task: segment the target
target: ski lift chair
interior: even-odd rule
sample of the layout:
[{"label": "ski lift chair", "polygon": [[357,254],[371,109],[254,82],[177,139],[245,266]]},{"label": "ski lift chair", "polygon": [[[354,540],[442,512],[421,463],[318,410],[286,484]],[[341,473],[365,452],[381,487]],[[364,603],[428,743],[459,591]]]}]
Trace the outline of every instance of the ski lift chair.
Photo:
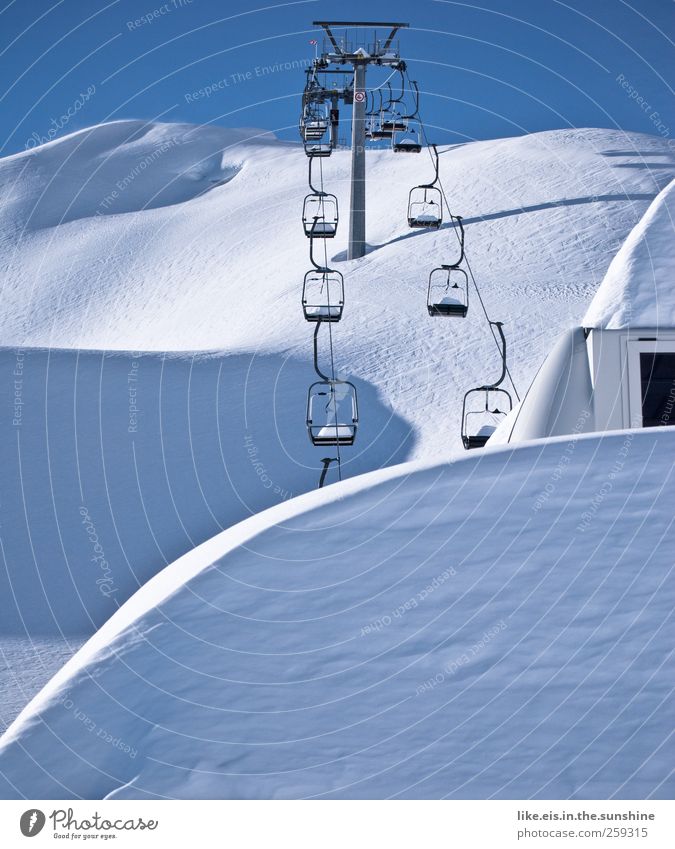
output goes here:
[{"label": "ski lift chair", "polygon": [[507,390],[494,386],[483,386],[468,391],[464,397],[462,411],[462,441],[465,449],[483,448],[500,423],[512,409],[512,399]]},{"label": "ski lift chair", "polygon": [[329,128],[329,121],[327,116],[319,114],[310,110],[305,110],[301,116],[299,127],[301,138],[305,141],[320,139]]},{"label": "ski lift chair", "polygon": [[[422,130],[421,123],[419,119],[419,91],[416,81],[410,81],[415,93],[415,106],[412,112],[400,115],[400,123],[406,125],[395,128],[392,137],[392,148],[394,152],[400,152],[417,153],[421,152],[422,146]],[[394,102],[402,102],[404,91],[402,87],[401,96]]]},{"label": "ski lift chair", "polygon": [[436,145],[431,144],[430,148],[433,152],[435,167],[435,177],[431,183],[418,186],[410,190],[408,206],[408,225],[413,228],[432,228],[436,229],[440,227],[443,219],[443,195],[441,189],[436,185],[439,180],[439,157]]},{"label": "ski lift chair", "polygon": [[393,132],[389,130],[384,130],[383,125],[384,117],[382,113],[376,118],[370,137],[374,140],[387,140],[392,139]]},{"label": "ski lift chair", "polygon": [[381,113],[369,116],[366,126],[366,137],[372,140],[378,141],[381,140],[391,140],[393,133],[391,130],[385,130],[383,126],[384,120],[384,113],[380,112]]},{"label": "ski lift chair", "polygon": [[303,141],[310,141],[319,139],[330,129],[330,116],[324,103],[310,102],[304,106],[300,121],[300,131]]},{"label": "ski lift chair", "polygon": [[418,124],[406,122],[406,127],[393,131],[392,136],[392,148],[394,152],[420,153],[422,148],[421,133]]},{"label": "ski lift chair", "polygon": [[452,264],[444,264],[432,270],[429,277],[427,304],[429,315],[433,317],[465,317],[468,311],[469,295],[469,282],[468,275],[461,265],[465,258],[465,233],[462,216],[451,216],[451,220],[455,220],[459,234],[459,243],[460,251],[458,259]]},{"label": "ski lift chair", "polygon": [[469,390],[465,395],[463,400],[461,434],[462,442],[466,450],[484,447],[499,425],[513,408],[511,394],[500,386],[507,375],[506,356],[506,340],[504,335],[502,323],[490,321],[490,326],[497,329],[499,335],[501,347],[502,369],[500,377],[496,382]]},{"label": "ski lift chair", "polygon": [[325,268],[314,268],[306,273],[304,277],[302,297],[302,304],[305,319],[309,322],[329,321],[336,322],[341,319],[344,306],[344,285],[343,276],[340,272]]},{"label": "ski lift chair", "polygon": [[381,125],[382,130],[391,133],[404,133],[408,128],[408,121],[402,114],[395,112],[390,112],[388,116],[384,116]]},{"label": "ski lift chair", "polygon": [[309,132],[306,127],[304,134],[304,149],[307,156],[310,157],[315,156],[326,157],[331,155],[333,148],[333,133],[332,124],[327,121],[322,121],[323,129],[319,132],[318,127]]},{"label": "ski lift chair", "polygon": [[383,129],[384,114],[381,110],[377,112],[366,113],[365,124],[365,134],[367,139],[372,140],[381,140],[383,139],[390,140],[392,136],[392,131]]},{"label": "ski lift chair", "polygon": [[386,132],[393,134],[397,132],[401,133],[407,130],[408,126],[408,116],[404,114],[405,110],[403,103],[405,92],[405,79],[403,71],[399,70],[401,87],[399,96],[394,97],[391,84],[387,81],[387,85],[389,89],[389,98],[382,114],[381,129]]},{"label": "ski lift chair", "polygon": [[466,317],[468,310],[468,297],[469,293],[468,276],[464,270],[454,265],[443,265],[432,270],[429,277],[427,305],[429,315],[433,317]]},{"label": "ski lift chair", "polygon": [[367,91],[366,94],[365,130],[365,135],[367,139],[371,140],[374,138],[373,133],[379,126],[378,115],[376,111],[374,103],[375,93]]},{"label": "ski lift chair", "polygon": [[312,119],[305,122],[303,129],[303,137],[305,141],[320,139],[329,128],[329,124],[327,120],[323,119]]},{"label": "ski lift chair", "polygon": [[438,229],[442,224],[442,206],[443,200],[441,190],[432,185],[414,187],[409,193],[408,214],[408,223],[411,228],[427,228]]},{"label": "ski lift chair", "polygon": [[304,149],[307,156],[310,157],[316,156],[323,157],[327,157],[331,155],[333,150],[333,144],[329,134],[329,136],[326,140],[325,136],[318,139],[304,142]]},{"label": "ski lift chair", "polygon": [[358,413],[356,389],[352,383],[347,381],[323,380],[314,383],[309,387],[306,423],[310,440],[314,446],[348,446],[354,444],[358,423]]},{"label": "ski lift chair", "polygon": [[336,234],[338,222],[338,201],[335,195],[323,192],[312,192],[305,197],[303,207],[303,223],[305,235],[309,238],[333,238]]}]

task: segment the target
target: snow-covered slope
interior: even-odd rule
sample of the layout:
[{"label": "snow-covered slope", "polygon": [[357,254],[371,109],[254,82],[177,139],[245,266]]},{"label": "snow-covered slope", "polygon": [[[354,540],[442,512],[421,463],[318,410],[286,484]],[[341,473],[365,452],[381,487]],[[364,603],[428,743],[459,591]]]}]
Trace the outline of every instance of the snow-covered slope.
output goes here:
[{"label": "snow-covered slope", "polygon": [[675,252],[673,248],[675,241],[675,181],[672,181],[653,202],[644,216],[628,237],[612,261],[606,275],[583,320],[583,327],[617,329],[629,327],[675,327]]},{"label": "snow-covered slope", "polygon": [[[383,471],[292,500],[315,486],[322,453],[311,448],[304,431],[305,391],[312,380],[311,329],[300,317],[300,282],[309,262],[299,217],[308,164],[299,147],[262,133],[124,121],[96,127],[0,161],[0,372],[9,391],[0,423],[1,489],[0,651],[11,664],[28,657],[36,676],[18,683],[30,688],[142,586],[24,714],[3,742],[1,795],[493,795],[672,795],[666,768],[673,756],[662,730],[669,709],[671,595],[666,576],[668,465],[659,458],[672,452],[672,432],[579,441],[567,466],[567,442],[484,453],[451,465]],[[605,130],[569,130],[443,149],[442,174],[454,211],[465,216],[468,254],[492,317],[506,322],[511,372],[523,390],[562,327],[578,324],[615,251],[674,171],[668,145],[663,139]],[[424,305],[429,269],[455,255],[454,232],[410,232],[405,221],[407,191],[432,173],[428,158],[369,153],[368,256],[345,262],[349,154],[340,150],[323,163],[325,186],[339,196],[344,218],[327,256],[346,275],[345,319],[334,329],[338,369],[359,386],[361,420],[357,445],[342,452],[346,477],[412,458],[424,463],[448,459],[458,450],[460,396],[498,371],[497,355],[475,296],[466,321],[430,320]],[[231,528],[145,584],[157,571],[221,530],[283,500],[273,511]],[[3,692],[0,719],[20,703],[15,692]]]},{"label": "snow-covered slope", "polygon": [[[323,452],[311,448],[305,432],[305,393],[312,380],[311,327],[301,319],[300,283],[310,261],[300,221],[308,164],[300,148],[259,132],[126,121],[97,126],[0,161],[0,346],[0,373],[9,391],[0,423],[2,540],[4,567],[0,572],[0,630],[9,635],[90,634],[151,576],[198,543],[253,513],[316,487]],[[442,149],[441,172],[454,211],[465,216],[468,253],[491,315],[506,322],[511,372],[522,391],[563,326],[578,324],[613,254],[658,191],[674,174],[668,143],[659,138],[606,130],[568,130]],[[341,452],[345,477],[409,459],[431,461],[451,456],[459,447],[460,408],[463,391],[496,375],[500,362],[475,296],[466,320],[431,320],[424,305],[429,269],[455,255],[455,233],[410,231],[405,220],[408,189],[433,173],[428,157],[369,153],[368,236],[372,249],[362,261],[345,262],[349,153],[339,150],[323,164],[325,187],[339,195],[343,217],[328,254],[346,277],[345,318],[334,330],[338,370],[359,386],[361,421],[356,446]]]},{"label": "snow-covered slope", "polygon": [[[0,314],[1,344],[132,350],[295,350],[306,356],[308,330],[300,318],[298,282],[309,266],[307,241],[302,235],[300,211],[307,184],[307,161],[298,145],[279,142],[261,134],[185,125],[154,125],[125,121],[96,127],[0,161],[3,286]],[[441,174],[455,212],[466,217],[468,253],[493,313],[508,323],[518,361],[522,327],[542,332],[548,322],[576,318],[579,307],[585,308],[616,249],[675,170],[667,140],[607,130],[566,130],[442,149]],[[490,345],[476,352],[475,344],[485,333],[477,308],[460,327],[432,326],[424,311],[424,284],[432,266],[455,255],[456,241],[450,232],[409,231],[406,220],[407,190],[432,176],[428,156],[397,156],[387,151],[368,154],[368,238],[375,250],[364,260],[338,263],[346,278],[348,300],[340,337],[340,356],[356,369],[378,374],[382,369],[372,354],[384,340],[410,339],[410,352],[395,350],[421,366],[435,348],[420,342],[431,334],[438,346],[459,337],[475,355],[491,352]],[[336,240],[328,244],[329,257],[342,255],[346,245],[350,152],[338,151],[322,164],[325,187],[338,195],[343,216]]]},{"label": "snow-covered slope", "polygon": [[229,530],[185,556],[147,584],[99,632],[21,715],[2,740],[0,796],[65,797],[260,797],[673,798],[675,743],[672,733],[675,622],[673,581],[672,468],[674,428],[550,441],[497,450],[430,467],[410,465],[375,473],[290,501]]},{"label": "snow-covered slope", "polygon": [[[5,270],[0,305],[0,344],[137,351],[215,350],[226,353],[270,355],[309,364],[311,327],[301,319],[300,285],[310,260],[300,221],[302,199],[307,189],[307,161],[299,145],[282,143],[260,134],[184,125],[149,125],[128,121],[95,127],[0,162],[0,262]],[[465,216],[468,254],[492,317],[506,322],[511,371],[523,390],[562,327],[579,323],[613,255],[656,194],[675,174],[670,146],[664,139],[609,130],[566,130],[442,149],[440,171],[454,211]],[[424,305],[429,270],[456,255],[456,238],[447,227],[436,233],[407,229],[407,191],[432,175],[429,157],[370,152],[368,170],[368,238],[374,249],[362,260],[345,262],[350,152],[338,151],[322,164],[325,188],[337,194],[343,214],[337,238],[327,243],[329,260],[346,275],[346,309],[334,339],[339,370],[380,390],[382,403],[402,418],[417,437],[413,457],[429,460],[458,445],[460,399],[467,387],[482,384],[499,370],[497,353],[475,294],[466,320],[429,319]]]},{"label": "snow-covered slope", "polygon": [[[92,128],[0,161],[1,346],[45,346],[47,350],[1,351],[2,378],[14,389],[2,420],[4,551],[9,567],[0,594],[5,631],[83,631],[99,625],[145,579],[199,541],[248,515],[315,486],[323,453],[312,449],[304,431],[304,394],[311,380],[311,328],[300,316],[300,279],[310,263],[299,218],[308,165],[301,148],[258,132],[125,121]],[[512,372],[522,391],[563,326],[578,323],[615,250],[673,170],[668,144],[659,138],[603,130],[566,130],[442,150],[442,176],[455,212],[465,215],[468,254],[492,316],[506,322]],[[463,391],[495,375],[500,363],[475,296],[467,320],[431,320],[425,310],[425,284],[430,268],[456,254],[455,234],[445,228],[436,234],[406,228],[407,190],[431,175],[427,156],[397,156],[387,151],[369,153],[368,235],[374,249],[361,261],[335,263],[346,275],[346,310],[334,333],[339,371],[355,380],[360,391],[361,424],[356,446],[342,452],[347,477],[409,458],[428,460],[450,455],[459,445],[459,413]],[[340,150],[322,165],[326,188],[337,192],[343,212],[338,238],[328,244],[329,256],[344,256],[350,153]],[[209,356],[141,355],[137,352],[217,350]],[[101,550],[93,550],[88,515],[110,568],[101,570]],[[100,590],[114,585],[110,598]]]},{"label": "snow-covered slope", "polygon": [[[297,358],[267,355],[170,355],[82,351],[6,349],[0,352],[0,378],[6,387],[18,380],[19,419],[9,409],[0,421],[2,550],[6,566],[0,570],[0,634],[91,634],[152,574],[222,529],[265,508],[316,487],[322,453],[311,446],[304,425],[306,390],[314,372]],[[379,399],[375,388],[359,380],[363,418],[357,446],[345,467],[351,475],[404,460],[413,441],[409,427]]]}]

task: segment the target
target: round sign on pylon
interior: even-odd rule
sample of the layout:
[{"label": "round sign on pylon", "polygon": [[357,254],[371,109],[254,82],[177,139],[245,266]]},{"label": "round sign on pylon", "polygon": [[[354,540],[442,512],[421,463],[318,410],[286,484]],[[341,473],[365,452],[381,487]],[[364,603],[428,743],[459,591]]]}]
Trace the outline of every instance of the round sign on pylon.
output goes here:
[{"label": "round sign on pylon", "polygon": [[366,98],[366,95],[364,91],[360,90],[355,92],[354,97],[355,102],[360,103],[364,102]]}]

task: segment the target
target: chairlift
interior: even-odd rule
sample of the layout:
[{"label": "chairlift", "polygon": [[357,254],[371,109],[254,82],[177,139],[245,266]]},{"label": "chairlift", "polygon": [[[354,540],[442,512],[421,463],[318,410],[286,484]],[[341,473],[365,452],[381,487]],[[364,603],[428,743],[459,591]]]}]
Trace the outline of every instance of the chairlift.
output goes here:
[{"label": "chairlift", "polygon": [[304,147],[305,152],[308,157],[318,156],[321,157],[327,157],[331,155],[334,147],[334,141],[333,126],[331,122],[320,135],[312,135],[311,138],[305,136]]},{"label": "chairlift", "polygon": [[399,112],[390,112],[390,117],[383,120],[381,125],[383,130],[388,132],[393,135],[394,133],[403,134],[408,130],[408,121]]},{"label": "chairlift", "polygon": [[309,156],[330,156],[333,146],[333,129],[330,114],[325,104],[309,102],[304,108],[300,123],[300,131],[304,144],[305,153]]},{"label": "chairlift", "polygon": [[443,198],[441,190],[436,185],[439,178],[439,158],[436,146],[431,145],[435,158],[435,179],[429,184],[421,185],[410,189],[408,207],[408,223],[411,228],[428,228],[437,229],[441,226],[443,217]]},{"label": "chairlift", "polygon": [[311,173],[314,157],[309,158],[309,181],[310,193],[305,197],[303,207],[303,224],[305,235],[309,238],[335,238],[339,218],[337,196],[315,188],[312,184],[312,177]]},{"label": "chairlift", "polygon": [[468,310],[468,276],[464,270],[450,265],[442,265],[432,271],[429,278],[427,305],[429,315],[433,317],[466,317]]},{"label": "chairlift", "polygon": [[367,137],[373,140],[388,140],[392,138],[393,130],[385,130],[383,126],[386,114],[386,108],[384,104],[381,90],[378,91],[380,102],[379,108],[376,112],[374,108],[374,93],[373,96],[373,111],[367,122],[366,131]]},{"label": "chairlift", "polygon": [[442,223],[442,193],[437,187],[431,185],[414,187],[409,193],[408,212],[408,223],[411,228],[427,228],[438,229]]},{"label": "chairlift", "polygon": [[[330,156],[333,150],[334,144],[334,135],[332,122],[326,122],[320,132],[318,126],[306,127],[304,133],[304,148],[305,152],[308,157],[316,156],[325,157]],[[313,122],[315,126],[319,122]]]},{"label": "chairlift", "polygon": [[323,138],[330,128],[330,117],[327,105],[320,101],[310,100],[304,104],[299,127],[301,136],[304,142],[316,141]]},{"label": "chairlift", "polygon": [[335,195],[323,192],[315,192],[307,195],[304,200],[303,209],[303,223],[305,235],[309,238],[334,238],[336,234],[338,221],[338,203]]},{"label": "chairlift", "polygon": [[462,410],[462,425],[461,436],[463,445],[466,450],[484,447],[501,422],[513,408],[511,394],[500,386],[506,375],[506,342],[501,322],[490,322],[490,326],[497,327],[500,336],[502,351],[502,372],[499,380],[494,383],[471,389],[464,395]]},{"label": "chairlift", "polygon": [[310,102],[303,107],[299,123],[299,131],[302,139],[305,140],[322,135],[327,128],[329,122],[325,109],[321,104],[317,104]]},{"label": "chairlift", "polygon": [[310,440],[314,446],[348,446],[354,444],[358,423],[358,409],[356,388],[351,382],[329,377],[322,372],[318,365],[318,334],[322,323],[320,319],[316,325],[314,333],[314,368],[320,379],[311,384],[308,393],[306,424]]},{"label": "chairlift", "polygon": [[460,233],[460,257],[454,264],[444,264],[432,270],[430,274],[428,287],[427,304],[429,315],[433,317],[465,317],[468,311],[469,291],[469,282],[467,272],[460,267],[464,257],[464,230],[461,216],[453,216],[459,225]]},{"label": "chairlift", "polygon": [[486,386],[470,390],[464,396],[462,415],[463,419],[462,440],[465,449],[469,450],[484,447],[503,419],[512,410],[512,400],[510,394],[504,389]]},{"label": "chairlift", "polygon": [[324,321],[337,322],[341,319],[344,307],[344,283],[343,276],[340,272],[327,268],[314,268],[305,274],[303,283],[302,304],[305,319],[309,322],[315,322]]},{"label": "chairlift", "polygon": [[401,123],[406,125],[394,130],[392,137],[392,148],[394,152],[400,152],[417,153],[421,152],[422,146],[422,130],[421,123],[419,119],[419,91],[416,81],[410,81],[415,91],[415,108],[411,113],[401,115]]},{"label": "chairlift", "polygon": [[347,381],[326,380],[313,383],[309,388],[306,422],[310,439],[314,446],[348,446],[354,444],[358,423],[358,411],[355,385]]},{"label": "chairlift", "polygon": [[381,129],[392,134],[397,133],[402,133],[408,129],[408,119],[403,113],[403,99],[405,92],[405,84],[403,72],[399,70],[401,78],[401,92],[399,96],[394,98],[392,94],[391,85],[387,82],[390,92],[389,102],[381,121]]},{"label": "chairlift", "polygon": [[388,140],[393,138],[393,131],[383,129],[384,113],[380,112],[375,121],[370,137],[374,140]]},{"label": "chairlift", "polygon": [[329,127],[329,122],[322,119],[312,119],[304,123],[303,130],[303,136],[305,141],[308,141],[321,139],[328,129]]},{"label": "chairlift", "polygon": [[416,122],[405,121],[405,126],[393,132],[392,137],[392,148],[394,152],[419,153],[422,149],[422,139],[420,125]]},{"label": "chairlift", "polygon": [[364,118],[365,122],[365,135],[368,140],[373,138],[372,134],[376,126],[375,94],[376,92],[366,91],[366,106]]}]

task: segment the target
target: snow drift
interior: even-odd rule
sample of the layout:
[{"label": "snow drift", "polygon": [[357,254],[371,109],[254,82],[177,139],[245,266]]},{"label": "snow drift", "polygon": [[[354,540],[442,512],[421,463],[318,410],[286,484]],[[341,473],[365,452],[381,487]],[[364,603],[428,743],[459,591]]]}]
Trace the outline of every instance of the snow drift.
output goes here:
[{"label": "snow drift", "polygon": [[673,283],[675,268],[675,255],[673,248],[675,233],[675,179],[655,199],[641,220],[632,231],[612,261],[605,277],[582,322],[584,327],[610,329],[618,329],[628,327],[675,327],[675,299]]},{"label": "snow drift", "polygon": [[[6,567],[0,572],[0,610],[3,633],[39,635],[92,633],[148,578],[187,550],[233,523],[316,486],[318,462],[303,426],[306,385],[312,372],[295,359],[259,355],[190,356],[59,350],[15,349],[0,351],[0,375],[6,385],[17,385],[13,413],[0,421],[3,462],[3,553]],[[374,389],[361,381],[358,386],[368,411],[359,435],[359,450],[345,458],[344,473],[354,475],[405,458],[412,437],[404,423],[380,402]]]},{"label": "snow drift", "polygon": [[230,529],[186,555],[146,584],[90,641],[25,710],[2,739],[0,796],[151,798],[352,797],[465,798],[673,798],[675,741],[672,737],[674,642],[671,488],[675,430],[663,429],[541,442],[491,451],[432,467],[407,465],[356,479],[287,502]]}]

